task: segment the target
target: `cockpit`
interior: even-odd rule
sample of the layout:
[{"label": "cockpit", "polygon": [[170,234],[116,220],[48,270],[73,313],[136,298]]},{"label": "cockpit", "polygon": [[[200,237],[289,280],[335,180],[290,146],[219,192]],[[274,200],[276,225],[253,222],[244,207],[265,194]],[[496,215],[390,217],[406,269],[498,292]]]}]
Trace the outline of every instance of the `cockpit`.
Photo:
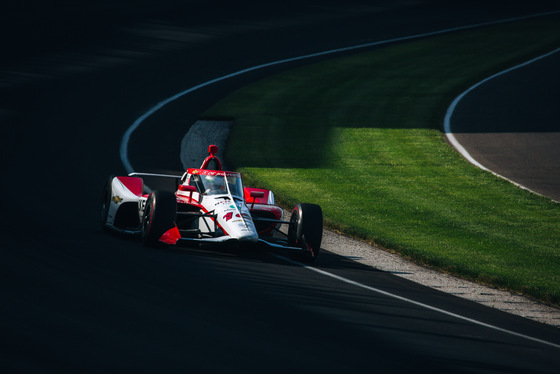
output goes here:
[{"label": "cockpit", "polygon": [[240,173],[231,172],[195,169],[189,169],[186,184],[187,184],[195,187],[197,191],[203,195],[226,195],[230,194],[243,200],[243,185]]}]

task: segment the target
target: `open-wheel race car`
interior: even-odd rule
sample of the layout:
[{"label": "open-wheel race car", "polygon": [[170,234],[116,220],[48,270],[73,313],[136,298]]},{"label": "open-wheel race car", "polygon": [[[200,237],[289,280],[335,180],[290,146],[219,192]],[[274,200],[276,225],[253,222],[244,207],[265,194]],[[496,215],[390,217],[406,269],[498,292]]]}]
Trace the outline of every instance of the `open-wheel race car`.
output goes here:
[{"label": "open-wheel race car", "polygon": [[[190,168],[182,175],[143,173],[132,173],[127,176],[111,176],[105,188],[102,197],[101,222],[102,228],[120,233],[141,236],[143,243],[149,246],[191,244],[205,245],[233,244],[247,246],[265,246],[290,250],[298,260],[313,262],[319,254],[323,230],[323,217],[321,207],[315,204],[299,203],[293,209],[289,220],[284,220],[284,210],[275,204],[273,192],[265,189],[244,187],[240,173],[222,170],[222,164],[216,155],[218,148],[212,144],[209,148],[210,154],[203,162],[200,168]],[[175,190],[150,190],[143,181],[147,178],[175,179]]]}]

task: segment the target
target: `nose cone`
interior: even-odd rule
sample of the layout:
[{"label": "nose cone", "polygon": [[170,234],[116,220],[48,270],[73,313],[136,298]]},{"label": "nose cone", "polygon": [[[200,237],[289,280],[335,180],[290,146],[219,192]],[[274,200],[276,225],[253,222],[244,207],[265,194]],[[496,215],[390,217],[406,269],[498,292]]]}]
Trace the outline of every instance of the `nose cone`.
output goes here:
[{"label": "nose cone", "polygon": [[258,234],[253,232],[246,232],[239,236],[238,239],[239,241],[248,242],[257,242],[258,240]]}]

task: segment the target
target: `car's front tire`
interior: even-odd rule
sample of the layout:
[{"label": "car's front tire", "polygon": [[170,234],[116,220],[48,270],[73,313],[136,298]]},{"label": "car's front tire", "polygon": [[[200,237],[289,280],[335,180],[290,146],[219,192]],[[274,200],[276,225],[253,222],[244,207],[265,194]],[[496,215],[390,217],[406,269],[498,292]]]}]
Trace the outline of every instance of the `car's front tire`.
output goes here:
[{"label": "car's front tire", "polygon": [[146,203],[142,221],[142,240],[145,246],[156,246],[160,244],[159,240],[164,233],[175,226],[175,222],[177,213],[177,203],[175,194],[168,191],[158,191],[156,190],[151,193]]},{"label": "car's front tire", "polygon": [[297,253],[296,258],[301,261],[309,263],[313,262],[319,255],[323,231],[323,216],[321,207],[319,205],[306,203],[298,203],[292,211],[288,232],[288,245],[302,248],[302,251]]}]

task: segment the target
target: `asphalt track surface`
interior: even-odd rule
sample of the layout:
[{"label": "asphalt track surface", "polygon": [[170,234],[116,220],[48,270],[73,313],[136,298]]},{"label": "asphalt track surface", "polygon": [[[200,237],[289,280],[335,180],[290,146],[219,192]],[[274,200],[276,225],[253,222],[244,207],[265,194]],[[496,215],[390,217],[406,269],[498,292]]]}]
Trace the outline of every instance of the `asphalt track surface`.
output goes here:
[{"label": "asphalt track surface", "polygon": [[[1,74],[0,119],[2,123],[2,260],[0,266],[3,282],[0,327],[0,371],[5,372],[348,372],[462,372],[557,373],[560,366],[560,330],[494,310],[429,289],[326,252],[319,258],[315,268],[357,283],[353,284],[310,270],[269,253],[188,249],[157,250],[143,247],[136,241],[103,233],[98,225],[99,195],[108,174],[124,172],[118,152],[122,134],[138,116],[164,98],[202,82],[260,63],[356,44],[549,10],[542,4],[491,7],[482,2],[463,7],[442,2],[380,2],[367,8],[362,2],[268,2],[255,7],[177,2],[99,2],[84,9],[61,5],[55,9],[40,9],[41,1],[2,13],[2,35],[8,35]],[[170,105],[137,131],[130,145],[130,158],[136,170],[180,169],[178,151],[182,137],[203,109],[237,87],[288,65],[223,82]],[[481,322],[486,326],[405,301],[409,299]],[[400,299],[373,290],[399,295]]]},{"label": "asphalt track surface", "polygon": [[556,201],[560,201],[560,111],[560,51],[491,79],[472,90],[458,103],[451,121],[451,130],[457,140],[476,161],[488,169],[520,185]]}]

